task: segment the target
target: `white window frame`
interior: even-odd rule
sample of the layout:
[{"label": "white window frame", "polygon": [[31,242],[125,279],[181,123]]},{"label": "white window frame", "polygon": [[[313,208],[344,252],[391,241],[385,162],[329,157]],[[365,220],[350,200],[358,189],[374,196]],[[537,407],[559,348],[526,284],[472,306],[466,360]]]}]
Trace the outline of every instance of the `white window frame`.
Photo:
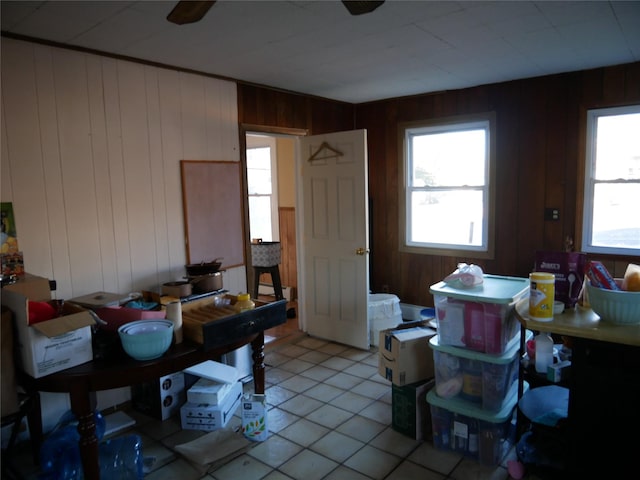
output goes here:
[{"label": "white window frame", "polygon": [[609,180],[595,179],[595,169],[597,150],[597,122],[599,118],[614,115],[622,115],[634,113],[640,113],[640,105],[631,105],[627,106],[602,108],[586,110],[586,146],[582,219],[581,251],[588,253],[640,256],[640,248],[627,248],[613,247],[593,244],[594,197],[596,184],[601,183],[615,184],[620,183],[635,183],[640,185],[640,178],[625,178]]},{"label": "white window frame", "polygon": [[[467,256],[473,258],[494,259],[495,217],[495,112],[488,112],[480,114],[442,118],[425,121],[404,123],[399,126],[399,143],[401,147],[400,160],[400,168],[403,181],[399,199],[400,211],[400,250],[404,252],[423,254],[455,256]],[[409,241],[411,228],[412,208],[411,203],[412,193],[418,190],[428,190],[429,187],[411,185],[412,178],[411,137],[422,132],[427,133],[470,130],[469,129],[486,129],[485,156],[485,182],[483,186],[455,187],[460,190],[482,190],[483,203],[482,228],[482,239],[480,245],[445,243],[418,243]],[[433,228],[440,228],[437,224]],[[424,219],[425,223],[430,220]]]}]

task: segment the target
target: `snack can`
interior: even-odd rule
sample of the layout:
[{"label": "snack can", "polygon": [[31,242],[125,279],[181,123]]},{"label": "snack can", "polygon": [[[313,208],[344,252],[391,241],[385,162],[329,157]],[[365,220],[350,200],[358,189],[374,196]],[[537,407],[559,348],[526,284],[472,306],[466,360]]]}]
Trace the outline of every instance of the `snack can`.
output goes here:
[{"label": "snack can", "polygon": [[541,321],[551,321],[553,318],[553,304],[555,297],[555,275],[552,273],[538,272],[529,273],[530,284],[529,307],[529,315],[532,320]]}]

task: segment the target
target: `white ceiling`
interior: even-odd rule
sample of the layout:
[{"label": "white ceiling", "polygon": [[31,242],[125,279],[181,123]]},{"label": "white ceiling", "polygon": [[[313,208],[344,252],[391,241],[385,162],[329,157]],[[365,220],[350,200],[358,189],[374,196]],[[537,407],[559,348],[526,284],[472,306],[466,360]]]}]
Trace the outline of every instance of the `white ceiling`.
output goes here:
[{"label": "white ceiling", "polygon": [[339,1],[258,1],[218,0],[200,22],[179,26],[165,20],[177,1],[11,1],[1,0],[1,31],[184,68],[251,83],[353,103],[468,87],[511,80],[640,61],[640,1],[412,1],[388,0],[372,13],[353,17]]}]

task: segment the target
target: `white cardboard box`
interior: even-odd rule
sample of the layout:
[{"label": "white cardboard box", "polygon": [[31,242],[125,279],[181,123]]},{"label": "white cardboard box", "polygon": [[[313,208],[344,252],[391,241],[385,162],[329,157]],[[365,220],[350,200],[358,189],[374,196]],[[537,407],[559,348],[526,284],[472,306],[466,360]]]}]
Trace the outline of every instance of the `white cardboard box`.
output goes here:
[{"label": "white cardboard box", "polygon": [[242,382],[236,381],[233,386],[230,392],[220,405],[199,404],[188,402],[183,405],[180,410],[182,428],[195,430],[214,431],[225,427],[236,411],[240,404],[243,391]]},{"label": "white cardboard box", "polygon": [[223,402],[226,397],[231,391],[234,384],[232,383],[224,383],[201,377],[187,391],[187,401],[192,403],[216,405]]},{"label": "white cardboard box", "polygon": [[14,313],[15,325],[17,333],[17,347],[23,371],[36,379],[92,360],[93,356],[91,327],[95,322],[89,313],[84,309],[68,304],[64,305],[64,316],[29,326],[29,301],[50,301],[49,281],[43,277],[29,276],[24,283],[17,282],[18,289],[14,290],[4,287],[2,293],[2,303]]},{"label": "white cardboard box", "polygon": [[131,386],[132,405],[135,410],[160,420],[164,421],[177,413],[186,400],[184,372],[176,372],[171,374],[160,377],[159,379]]},{"label": "white cardboard box", "polygon": [[207,360],[184,370],[185,373],[199,377],[204,378],[222,383],[235,383],[239,378],[238,370],[234,367],[229,365],[211,360]]}]

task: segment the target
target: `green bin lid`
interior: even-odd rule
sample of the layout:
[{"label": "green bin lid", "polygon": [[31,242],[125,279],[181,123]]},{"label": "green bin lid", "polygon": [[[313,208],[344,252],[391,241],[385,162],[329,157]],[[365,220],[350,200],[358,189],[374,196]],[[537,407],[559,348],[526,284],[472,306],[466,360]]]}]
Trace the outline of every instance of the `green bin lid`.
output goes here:
[{"label": "green bin lid", "polygon": [[475,302],[501,304],[508,304],[518,301],[527,295],[530,287],[528,278],[504,276],[484,274],[483,277],[483,283],[474,287],[464,288],[456,288],[448,285],[443,281],[436,283],[430,287],[430,294],[448,296],[458,299]]},{"label": "green bin lid", "polygon": [[[451,398],[447,399],[440,397],[436,394],[435,389],[431,389],[427,394],[427,401],[430,405],[443,408],[449,411],[491,423],[503,423],[511,419],[518,400],[517,389],[515,389],[511,396],[500,411],[496,412],[491,412],[486,410],[481,407],[464,400],[456,398]],[[529,384],[523,381],[523,392],[527,392],[529,388]]]},{"label": "green bin lid", "polygon": [[[521,334],[519,331],[507,344],[503,353],[499,354],[485,353],[465,348],[448,345],[440,345],[439,340],[439,334],[430,338],[429,343],[431,349],[437,351],[446,353],[471,360],[476,360],[489,363],[503,365],[511,363],[520,353],[520,343]],[[525,337],[525,343],[533,338],[533,334],[530,330],[526,330]]]}]

